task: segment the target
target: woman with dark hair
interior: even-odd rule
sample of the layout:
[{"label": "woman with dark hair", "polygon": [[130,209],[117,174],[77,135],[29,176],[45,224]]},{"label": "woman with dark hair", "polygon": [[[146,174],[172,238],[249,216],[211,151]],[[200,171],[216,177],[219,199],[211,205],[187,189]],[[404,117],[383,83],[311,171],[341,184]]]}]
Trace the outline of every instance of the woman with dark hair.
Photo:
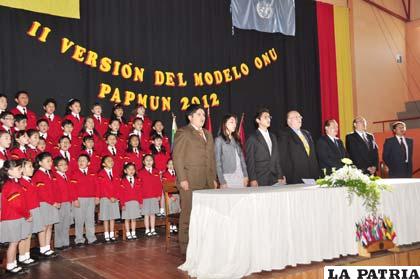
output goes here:
[{"label": "woman with dark hair", "polygon": [[215,147],[216,169],[219,182],[221,188],[240,188],[248,186],[248,177],[246,165],[238,133],[237,124],[237,117],[231,113],[223,117],[219,135],[215,140]]}]

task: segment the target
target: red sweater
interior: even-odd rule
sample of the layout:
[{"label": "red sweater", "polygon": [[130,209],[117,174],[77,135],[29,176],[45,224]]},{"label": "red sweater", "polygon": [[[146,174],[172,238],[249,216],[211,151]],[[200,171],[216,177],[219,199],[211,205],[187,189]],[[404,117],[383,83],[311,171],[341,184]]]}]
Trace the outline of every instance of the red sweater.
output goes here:
[{"label": "red sweater", "polygon": [[177,174],[173,175],[167,170],[162,174],[162,180],[164,181],[175,182],[176,180],[176,175]]},{"label": "red sweater", "polygon": [[37,155],[41,153],[40,152],[37,148],[30,148],[28,145],[27,149],[27,153],[28,159],[32,161],[33,162],[34,162]]},{"label": "red sweater", "polygon": [[86,150],[82,150],[79,155],[85,154],[83,155],[88,155],[90,159],[90,163],[89,167],[90,169],[93,173],[97,173],[100,170],[101,166],[101,161],[102,157],[101,157],[100,153],[95,150],[93,150],[93,152],[91,156],[90,156]]},{"label": "red sweater", "polygon": [[153,169],[152,173],[149,173],[145,168],[140,171],[138,176],[141,181],[142,188],[142,195],[143,199],[152,198],[156,198],[161,197],[163,188],[163,186],[160,178],[159,171],[155,169]]},{"label": "red sweater", "polygon": [[32,183],[37,187],[38,191],[39,201],[48,203],[51,205],[59,201],[57,194],[55,182],[52,177],[53,175],[51,171],[50,172],[51,177],[49,177],[46,173],[41,170],[37,170],[32,178]]},{"label": "red sweater", "polygon": [[101,117],[99,121],[96,117],[97,116],[93,116],[95,128],[99,133],[102,137],[105,134],[108,128],[109,124],[109,120],[107,118]]},{"label": "red sweater", "polygon": [[167,163],[170,159],[170,155],[169,152],[163,153],[162,151],[156,154],[153,154],[154,157],[155,167],[159,172],[164,172],[166,169]]},{"label": "red sweater", "polygon": [[28,149],[27,148],[25,153],[19,148],[15,148],[13,149],[12,149],[10,153],[11,153],[11,158],[12,160],[25,159],[29,159]]},{"label": "red sweater", "polygon": [[52,141],[56,143],[62,133],[62,127],[61,125],[62,121],[60,117],[58,115],[54,114],[54,117],[52,121],[44,114],[40,119],[43,119],[47,121],[49,125],[48,134]]},{"label": "red sweater", "polygon": [[113,198],[118,199],[119,197],[119,193],[118,193],[120,181],[121,180],[117,177],[112,176],[114,177],[111,181],[110,179],[106,171],[107,170],[101,170],[98,174],[96,178],[96,197],[101,198],[109,198],[107,199]]},{"label": "red sweater", "polygon": [[70,120],[73,124],[74,129],[73,127],[72,135],[74,138],[78,137],[79,134],[83,127],[84,118],[79,114],[79,120],[70,113],[63,118],[63,122],[65,120]]},{"label": "red sweater", "polygon": [[110,156],[113,158],[114,162],[114,169],[113,167],[114,173],[114,177],[117,176],[117,177],[121,176],[123,168],[125,153],[120,150],[117,147],[116,150],[117,152],[115,156],[109,151],[108,147],[106,147],[103,152],[102,157],[106,156]]},{"label": "red sweater", "polygon": [[33,184],[32,180],[28,181],[26,179],[22,178],[19,181],[19,183],[22,187],[25,193],[25,198],[27,207],[29,210],[40,207],[38,192],[38,191],[37,187]]},{"label": "red sweater", "polygon": [[130,201],[137,201],[141,204],[143,200],[142,196],[141,181],[138,179],[134,178],[134,186],[133,188],[127,178],[123,178],[121,181],[120,186],[120,195],[119,193],[121,206],[125,206],[125,202],[126,203]]},{"label": "red sweater", "polygon": [[74,185],[76,198],[89,198],[96,197],[96,185],[95,180],[96,174],[88,170],[88,174],[86,175],[85,175],[81,172],[79,168],[78,169],[74,171],[70,180],[70,182]]},{"label": "red sweater", "polygon": [[1,221],[12,220],[17,220],[21,218],[25,218],[26,219],[30,217],[30,213],[28,208],[26,202],[24,191],[20,184],[12,180],[7,180],[2,187],[1,204],[2,208],[1,209]]},{"label": "red sweater", "polygon": [[[36,114],[33,111],[29,110],[26,106],[27,127],[27,129],[35,129],[36,127],[37,118]],[[22,112],[15,107],[10,112],[15,116],[18,114],[22,114]]]},{"label": "red sweater", "polygon": [[65,180],[63,176],[60,174],[56,172],[55,174],[57,191],[58,201],[61,203],[68,202],[72,202],[77,199],[75,191],[74,186],[70,181],[68,174],[67,172],[66,174],[67,180]]},{"label": "red sweater", "polygon": [[[66,152],[69,152],[70,159],[68,163],[68,174],[71,175],[77,168],[78,170],[78,161],[77,163],[78,157],[78,153],[76,153],[72,150],[70,148],[70,150]],[[57,157],[61,157],[66,158],[61,154],[60,150],[54,150],[54,152],[52,152],[53,158]]]},{"label": "red sweater", "polygon": [[129,152],[125,153],[124,159],[124,163],[134,163],[136,167],[137,173],[143,168],[143,162],[142,164],[143,156],[143,152],[141,151],[137,154],[134,152]]}]

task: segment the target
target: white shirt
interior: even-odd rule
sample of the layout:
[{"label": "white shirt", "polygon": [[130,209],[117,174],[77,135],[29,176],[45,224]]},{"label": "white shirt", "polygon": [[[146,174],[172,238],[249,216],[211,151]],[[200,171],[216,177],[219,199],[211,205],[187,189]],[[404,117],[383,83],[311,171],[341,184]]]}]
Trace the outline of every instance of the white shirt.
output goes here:
[{"label": "white shirt", "polygon": [[139,131],[135,129],[136,130],[133,130],[131,134],[137,135],[139,138],[140,140],[141,138],[141,131]]},{"label": "white shirt", "polygon": [[68,179],[67,178],[66,174],[60,171],[57,171],[57,173],[63,177],[64,179]]},{"label": "white shirt", "polygon": [[175,175],[175,170],[171,169],[173,170],[168,169],[169,173],[173,176]]},{"label": "white shirt", "polygon": [[31,181],[31,178],[27,176],[22,176],[22,178],[29,182]]},{"label": "white shirt", "polygon": [[101,117],[102,116],[98,115],[95,114],[94,116],[97,120],[101,122]]},{"label": "white shirt", "polygon": [[45,168],[41,167],[38,169],[42,171],[49,176],[51,179],[50,172],[51,171],[47,171]]},{"label": "white shirt", "polygon": [[152,168],[150,168],[146,167],[145,169],[150,173],[152,173]]},{"label": "white shirt", "polygon": [[31,149],[36,149],[36,147],[31,144],[28,144],[28,147]]},{"label": "white shirt", "polygon": [[25,153],[26,152],[26,148],[24,146],[20,146],[19,149],[23,152]]},{"label": "white shirt", "polygon": [[93,130],[90,130],[86,129],[86,131],[89,135],[93,136],[94,134]]},{"label": "white shirt", "polygon": [[88,173],[88,168],[83,169],[79,168],[79,169],[82,173],[86,173],[87,176]]},{"label": "white shirt", "polygon": [[10,133],[11,131],[12,130],[8,127],[4,125],[1,126],[5,129],[4,130]]},{"label": "white shirt", "polygon": [[268,146],[270,155],[271,157],[272,151],[272,142],[270,137],[269,132],[270,131],[266,130],[265,131],[259,128],[257,129],[260,131],[264,138]]},{"label": "white shirt", "polygon": [[405,137],[400,137],[402,136],[395,135],[399,144],[401,143],[401,138],[403,142],[403,143],[405,146],[406,155],[406,159],[405,162],[408,163],[408,147]]},{"label": "white shirt", "polygon": [[128,181],[131,185],[133,188],[134,184],[134,177],[132,176],[126,176],[126,177]]},{"label": "white shirt", "polygon": [[107,170],[109,169],[105,169],[105,170],[107,173],[110,180],[112,176],[113,178],[112,169]]},{"label": "white shirt", "polygon": [[53,121],[54,119],[54,114],[49,114],[45,113],[45,115],[49,120]]},{"label": "white shirt", "polygon": [[47,139],[47,133],[45,133],[39,132],[40,137],[45,138],[43,139]]},{"label": "white shirt", "polygon": [[92,157],[93,151],[92,149],[86,149],[86,151],[90,157],[91,155]]},{"label": "white shirt", "polygon": [[77,114],[72,112],[71,114],[76,118],[80,120],[80,118],[79,114]]},{"label": "white shirt", "polygon": [[108,146],[108,150],[112,153],[110,154],[115,154],[113,153],[117,154],[117,149],[116,148],[112,146]]},{"label": "white shirt", "polygon": [[70,160],[71,157],[69,152],[67,151],[60,150],[60,153],[62,156],[63,157],[69,160]]},{"label": "white shirt", "polygon": [[72,139],[71,134],[63,133],[63,136],[67,136],[71,141]]},{"label": "white shirt", "polygon": [[361,132],[356,130],[356,131],[363,140],[367,140],[368,142],[368,138],[366,132]]},{"label": "white shirt", "polygon": [[336,144],[337,138],[335,137],[333,137],[329,135],[327,135],[331,140],[334,144]]},{"label": "white shirt", "polygon": [[19,105],[18,104],[16,108],[22,113],[20,114],[25,114],[25,110],[27,115],[27,111],[28,111],[26,107],[23,107]]}]

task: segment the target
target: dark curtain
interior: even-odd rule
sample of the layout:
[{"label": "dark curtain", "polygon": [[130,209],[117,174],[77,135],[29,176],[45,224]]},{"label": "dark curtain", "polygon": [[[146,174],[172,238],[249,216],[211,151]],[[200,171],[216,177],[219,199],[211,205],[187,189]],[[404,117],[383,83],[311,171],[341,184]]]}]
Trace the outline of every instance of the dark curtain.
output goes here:
[{"label": "dark curtain", "polygon": [[[8,8],[0,7],[0,92],[12,97],[17,90],[27,90],[31,95],[30,108],[39,114],[43,111],[41,104],[48,96],[59,100],[58,113],[63,114],[66,101],[71,98],[80,98],[83,104],[82,114],[88,114],[90,105],[97,101],[99,84],[103,82],[120,89],[122,97],[125,90],[151,95],[172,97],[172,110],[178,117],[178,126],[185,124],[179,103],[182,96],[200,96],[217,92],[221,106],[211,109],[213,128],[217,132],[223,114],[228,112],[245,113],[247,135],[254,129],[253,118],[257,107],[268,107],[273,113],[272,131],[276,131],[285,124],[285,113],[291,109],[298,109],[304,117],[304,126],[318,137],[321,125],[317,31],[315,2],[311,0],[296,0],[296,37],[234,29],[233,36],[229,6],[231,1],[185,0],[181,1],[145,0],[81,0],[81,19],[77,20],[57,17]],[[72,60],[72,48],[65,54],[60,53],[61,40],[64,36],[89,50],[93,50],[101,57],[105,56],[123,63],[131,63],[145,68],[145,81],[141,84],[105,73]],[[250,75],[224,85],[194,87],[193,73],[220,70],[233,66],[238,66],[244,62],[250,67]],[[153,70],[183,72],[189,84],[185,88],[158,87],[153,85]],[[25,34],[34,19],[53,29],[45,44]],[[253,59],[272,48],[276,49],[278,60],[262,70],[255,70]],[[154,119],[162,119],[166,127],[166,133],[170,133],[171,116],[169,112],[159,110],[148,114]],[[108,98],[99,101],[104,106],[107,117],[112,105]],[[135,105],[126,108],[126,114],[130,114]],[[9,107],[15,106],[11,97]]]}]

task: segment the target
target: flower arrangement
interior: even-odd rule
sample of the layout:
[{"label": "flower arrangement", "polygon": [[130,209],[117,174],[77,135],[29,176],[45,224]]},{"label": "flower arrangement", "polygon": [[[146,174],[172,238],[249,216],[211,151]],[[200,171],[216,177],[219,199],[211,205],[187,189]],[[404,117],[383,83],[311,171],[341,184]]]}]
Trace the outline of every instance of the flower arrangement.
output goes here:
[{"label": "flower arrangement", "polygon": [[381,190],[389,190],[389,186],[386,185],[379,182],[380,177],[374,176],[368,176],[354,166],[352,161],[347,158],[343,158],[342,161],[344,165],[343,167],[337,170],[333,170],[332,174],[316,181],[316,183],[322,187],[346,187],[349,194],[349,201],[351,202],[354,194],[364,199],[363,203],[369,213],[375,214],[380,201]]},{"label": "flower arrangement", "polygon": [[378,241],[383,241],[388,240],[393,241],[396,236],[395,230],[394,232],[393,224],[389,217],[385,216],[381,217],[377,217],[371,216],[373,217],[367,217],[363,220],[356,224],[356,240],[360,242],[364,247],[368,247],[372,243]]}]

